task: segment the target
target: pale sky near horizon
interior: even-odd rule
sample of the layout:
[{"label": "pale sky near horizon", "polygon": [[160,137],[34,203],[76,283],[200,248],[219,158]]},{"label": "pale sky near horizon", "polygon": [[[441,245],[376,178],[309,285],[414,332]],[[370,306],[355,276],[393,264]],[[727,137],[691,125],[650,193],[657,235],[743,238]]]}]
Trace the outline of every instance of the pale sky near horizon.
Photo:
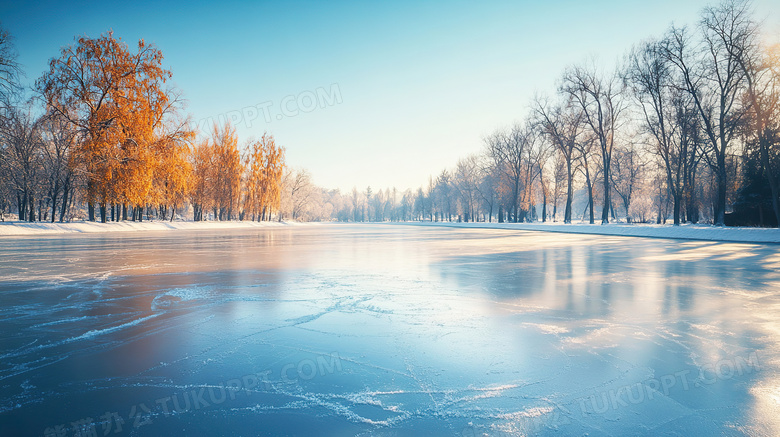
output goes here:
[{"label": "pale sky near horizon", "polygon": [[[241,143],[268,131],[287,149],[287,164],[308,169],[318,185],[329,188],[351,189],[416,188],[466,155],[482,151],[482,138],[493,130],[523,119],[534,93],[552,93],[565,66],[594,56],[604,63],[614,63],[642,39],[659,35],[673,23],[694,25],[701,9],[712,1],[670,1],[602,0],[598,1],[364,2],[233,2],[156,4],[152,2],[0,2],[0,22],[12,35],[30,86],[47,68],[47,62],[79,35],[97,36],[111,29],[133,48],[139,38],[158,46],[165,56],[164,65],[172,71],[174,84],[183,92],[194,121],[202,127],[226,117],[235,120]],[[780,7],[771,0],[756,0],[753,6],[772,38],[780,39]]]}]

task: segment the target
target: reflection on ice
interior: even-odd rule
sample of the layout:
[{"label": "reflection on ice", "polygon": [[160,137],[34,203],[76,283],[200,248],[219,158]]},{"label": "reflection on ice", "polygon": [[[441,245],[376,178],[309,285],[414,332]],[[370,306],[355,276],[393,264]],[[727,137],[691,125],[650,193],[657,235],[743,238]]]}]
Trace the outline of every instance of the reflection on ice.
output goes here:
[{"label": "reflection on ice", "polygon": [[32,249],[20,253],[12,240],[1,242],[0,326],[6,335],[0,340],[0,435],[34,434],[93,425],[98,433],[107,430],[146,435],[230,430],[234,435],[335,433],[339,434],[528,435],[717,434],[780,435],[780,353],[778,248],[769,246],[468,229],[367,225],[160,233],[149,236],[62,236],[24,240]]}]

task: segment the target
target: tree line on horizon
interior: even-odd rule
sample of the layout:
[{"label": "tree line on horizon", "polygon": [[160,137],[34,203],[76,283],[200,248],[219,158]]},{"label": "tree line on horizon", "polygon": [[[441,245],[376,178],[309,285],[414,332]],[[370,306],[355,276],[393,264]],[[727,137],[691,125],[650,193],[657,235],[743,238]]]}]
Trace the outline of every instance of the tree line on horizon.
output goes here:
[{"label": "tree line on horizon", "polygon": [[162,66],[163,56],[159,49],[140,40],[135,51],[110,32],[97,38],[81,37],[50,60],[49,68],[35,83],[33,98],[24,102],[19,81],[22,72],[18,64],[11,36],[0,27],[0,217],[14,209],[22,221],[68,221],[86,210],[86,219],[105,221],[156,219],[170,220],[190,209],[194,210],[193,219],[229,220],[233,219],[270,220],[280,207],[282,174],[285,168],[285,152],[268,133],[258,140],[252,139],[241,148],[234,128],[228,124],[214,125],[208,139],[200,139],[185,113],[180,92],[166,84],[173,74]]},{"label": "tree line on horizon", "polygon": [[555,93],[535,95],[523,120],[508,127],[497,129],[483,140],[483,151],[460,159],[454,168],[446,169],[416,190],[353,190],[352,194],[320,189],[312,217],[345,221],[419,220],[442,221],[488,221],[511,222],[561,220],[567,224],[574,220],[606,223],[617,221],[732,224],[776,226],[780,220],[780,43],[768,41],[746,0],[728,0],[704,9],[694,26],[671,26],[662,36],[649,38],[633,46],[615,69],[607,71],[592,60],[569,66],[561,73]]},{"label": "tree line on horizon", "polygon": [[[33,103],[14,103],[20,73],[9,34],[0,30],[0,214],[17,210],[20,220],[68,220],[83,213],[88,220],[141,220],[143,216],[167,219],[191,214],[193,220],[251,220],[288,219],[304,221],[524,221],[653,222],[735,224],[777,226],[780,217],[780,43],[768,41],[747,0],[728,0],[703,10],[695,26],[671,26],[664,34],[636,43],[614,69],[607,69],[592,60],[570,65],[561,74],[554,92],[533,97],[522,120],[485,136],[481,151],[463,158],[416,189],[353,190],[345,193],[313,185],[309,171],[286,167],[282,149],[269,134],[240,146],[232,125],[214,125],[207,140],[200,140],[184,112],[180,92],[165,85],[172,74],[163,68],[161,51],[141,41],[135,53],[110,33],[96,39],[80,38],[50,62],[50,68],[36,83]],[[45,107],[44,115],[32,116],[35,102]]]}]

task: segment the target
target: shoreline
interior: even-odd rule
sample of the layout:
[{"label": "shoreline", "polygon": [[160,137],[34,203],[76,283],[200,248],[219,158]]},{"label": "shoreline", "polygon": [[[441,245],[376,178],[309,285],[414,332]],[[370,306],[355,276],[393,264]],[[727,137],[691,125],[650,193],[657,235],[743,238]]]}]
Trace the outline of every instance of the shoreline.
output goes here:
[{"label": "shoreline", "polygon": [[606,225],[578,223],[565,224],[561,222],[531,223],[490,223],[478,222],[466,223],[430,222],[405,222],[411,224],[422,226],[437,226],[469,229],[500,229],[524,231],[533,231],[577,234],[669,239],[758,244],[780,244],[780,228],[719,227],[711,225],[691,224],[684,224],[679,226],[667,225],[612,223]]},{"label": "shoreline", "polygon": [[[465,223],[449,222],[396,222],[332,223],[343,225],[347,224],[354,225],[372,224],[471,229],[496,229],[594,235],[705,241],[760,244],[780,244],[780,229],[774,228],[721,227],[700,224],[668,225],[611,223],[607,225],[578,223],[566,224],[559,222],[516,223],[478,222]],[[153,221],[140,222],[127,221],[102,223],[85,221],[66,223],[34,222],[35,223],[14,221],[0,222],[0,238],[5,237],[72,234],[153,231],[241,229],[272,228],[318,224],[321,225],[326,223],[227,221],[204,221],[200,222],[184,221]]]},{"label": "shoreline", "polygon": [[152,221],[136,222],[128,221],[103,223],[83,221],[66,223],[36,222],[26,222],[14,221],[0,222],[0,238],[5,237],[91,233],[135,232],[144,231],[204,230],[221,229],[264,228],[289,226],[298,224],[287,222],[219,221],[204,221],[200,222],[186,221]]}]

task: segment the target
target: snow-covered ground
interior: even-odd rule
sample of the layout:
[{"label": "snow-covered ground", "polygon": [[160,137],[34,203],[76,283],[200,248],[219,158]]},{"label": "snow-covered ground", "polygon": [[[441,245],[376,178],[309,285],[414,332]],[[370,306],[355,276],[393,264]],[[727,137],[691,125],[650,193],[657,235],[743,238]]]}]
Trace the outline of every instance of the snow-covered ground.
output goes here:
[{"label": "snow-covered ground", "polygon": [[[680,226],[664,225],[615,223],[606,225],[581,223],[564,224],[560,222],[534,223],[488,223],[408,222],[407,224],[429,226],[443,226],[463,228],[503,229],[617,236],[680,239],[729,242],[758,243],[780,243],[780,229],[737,227],[719,227],[708,225],[685,224]],[[0,236],[70,233],[91,233],[141,231],[231,229],[285,226],[300,224],[295,222],[212,221],[204,222],[174,221],[157,221],[106,223],[87,222],[55,223],[9,221],[0,223]]]},{"label": "snow-covered ground", "polygon": [[464,228],[511,229],[534,231],[555,232],[617,236],[661,238],[752,243],[780,243],[780,229],[772,228],[724,227],[696,224],[686,224],[678,226],[667,225],[613,223],[608,225],[580,223],[565,224],[560,222],[532,223],[472,223],[424,222],[420,224],[431,226],[448,226]]},{"label": "snow-covered ground", "polygon": [[282,226],[290,224],[286,222],[217,221],[191,222],[187,221],[154,221],[133,222],[129,221],[104,223],[83,221],[78,222],[64,223],[34,222],[36,223],[14,221],[0,222],[0,236],[49,234],[72,233],[92,233],[115,232],[143,231],[181,230],[252,228]]}]

